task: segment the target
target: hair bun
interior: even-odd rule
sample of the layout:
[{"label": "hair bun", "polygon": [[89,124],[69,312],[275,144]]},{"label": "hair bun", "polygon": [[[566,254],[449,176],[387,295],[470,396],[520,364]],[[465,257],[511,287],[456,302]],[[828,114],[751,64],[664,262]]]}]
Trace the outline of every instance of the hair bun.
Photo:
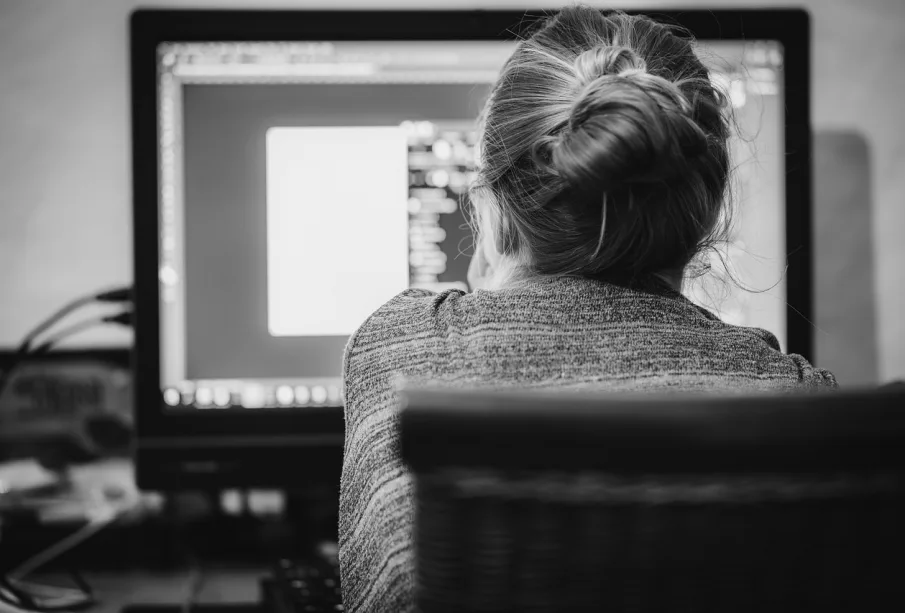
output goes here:
[{"label": "hair bun", "polygon": [[604,75],[622,75],[637,71],[646,71],[645,61],[630,48],[621,46],[605,45],[586,50],[575,59],[575,70],[580,81],[586,84]]},{"label": "hair bun", "polygon": [[577,75],[584,84],[573,106],[568,126],[553,147],[549,159],[552,166],[571,188],[583,191],[607,192],[625,188],[632,184],[666,182],[682,175],[690,163],[707,151],[708,141],[705,132],[692,120],[690,104],[675,84],[647,72],[644,62],[630,49],[617,46],[603,46],[584,52],[575,61]]}]

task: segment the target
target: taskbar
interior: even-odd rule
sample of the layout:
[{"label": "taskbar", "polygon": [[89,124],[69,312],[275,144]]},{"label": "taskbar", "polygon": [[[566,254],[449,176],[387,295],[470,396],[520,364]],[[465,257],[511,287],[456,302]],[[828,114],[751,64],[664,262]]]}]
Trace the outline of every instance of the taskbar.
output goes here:
[{"label": "taskbar", "polygon": [[228,409],[232,408],[249,409],[292,408],[343,406],[342,380],[338,378],[305,378],[301,379],[221,379],[187,380],[164,386],[161,391],[164,406],[172,410],[189,409]]}]

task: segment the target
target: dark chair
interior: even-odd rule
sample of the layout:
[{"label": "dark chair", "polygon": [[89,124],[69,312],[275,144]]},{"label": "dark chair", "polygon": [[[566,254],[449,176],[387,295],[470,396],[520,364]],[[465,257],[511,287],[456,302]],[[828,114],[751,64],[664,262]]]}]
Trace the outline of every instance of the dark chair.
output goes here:
[{"label": "dark chair", "polygon": [[424,613],[451,611],[860,611],[905,610],[905,391],[892,389],[882,391],[745,397],[639,397],[535,393],[502,393],[431,390],[406,390],[401,418],[402,454],[415,476],[417,506],[415,526],[417,604]]}]

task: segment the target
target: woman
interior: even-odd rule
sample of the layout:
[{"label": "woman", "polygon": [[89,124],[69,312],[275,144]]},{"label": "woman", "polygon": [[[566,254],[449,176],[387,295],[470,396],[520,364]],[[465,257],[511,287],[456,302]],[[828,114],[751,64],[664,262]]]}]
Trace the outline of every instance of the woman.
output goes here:
[{"label": "woman", "polygon": [[721,236],[727,198],[730,122],[723,99],[687,40],[649,19],[573,6],[560,12],[520,45],[503,68],[482,115],[479,179],[473,191],[478,237],[470,274],[474,293],[407,290],[376,311],[350,340],[345,357],[346,443],[340,502],[340,556],[345,604],[350,611],[399,611],[411,608],[413,583],[411,482],[398,455],[395,385],[399,380],[445,382],[464,386],[589,388],[609,390],[785,390],[836,386],[832,374],[814,368],[800,356],[782,354],[775,336],[763,330],[730,326],[679,294],[685,270],[695,257]]}]

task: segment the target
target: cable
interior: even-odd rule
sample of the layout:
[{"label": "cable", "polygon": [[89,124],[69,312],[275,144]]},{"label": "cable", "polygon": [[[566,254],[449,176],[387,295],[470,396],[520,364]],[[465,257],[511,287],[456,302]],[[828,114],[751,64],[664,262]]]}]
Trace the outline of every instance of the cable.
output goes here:
[{"label": "cable", "polygon": [[181,613],[191,613],[202,590],[205,580],[204,571],[200,562],[195,556],[190,556],[191,560],[190,577],[187,595],[182,604]]},{"label": "cable", "polygon": [[70,610],[86,607],[94,602],[93,594],[89,586],[75,574],[74,577],[81,590],[35,584],[22,580],[28,575],[84,541],[94,534],[115,521],[120,516],[122,509],[107,507],[97,514],[83,527],[72,534],[28,559],[4,576],[0,576],[0,603],[19,610],[44,612]]},{"label": "cable", "polygon": [[94,518],[83,527],[72,534],[28,559],[5,575],[10,582],[20,581],[26,576],[60,555],[71,549],[116,520],[120,514],[108,508],[107,512]]},{"label": "cable", "polygon": [[86,608],[94,603],[95,599],[93,591],[81,577],[73,571],[71,576],[79,588],[75,589],[27,582],[17,578],[0,576],[0,603],[12,607],[17,611],[47,612],[62,611],[69,611]]},{"label": "cable", "polygon": [[28,351],[34,339],[58,322],[71,313],[83,307],[95,302],[95,295],[81,297],[69,303],[54,313],[49,317],[43,321],[28,334],[23,340],[18,349],[17,353],[24,353]]},{"label": "cable", "polygon": [[11,374],[21,360],[27,356],[38,356],[46,354],[56,345],[67,338],[84,331],[108,323],[113,323],[130,327],[132,320],[132,311],[123,311],[114,315],[90,318],[69,326],[56,334],[37,347],[30,351],[26,349],[24,353],[17,353],[9,367],[0,376],[0,396],[1,396],[10,378]]},{"label": "cable", "polygon": [[131,302],[133,299],[133,288],[130,286],[124,286],[111,290],[101,292],[95,295],[96,300],[100,302],[112,303]]},{"label": "cable", "polygon": [[18,347],[8,365],[0,374],[0,397],[11,377],[12,373],[24,357],[28,354],[35,339],[72,312],[95,302],[114,303],[130,302],[132,298],[132,287],[124,286],[81,297],[70,302],[37,325],[33,330],[28,333]]},{"label": "cable", "polygon": [[0,602],[22,610],[44,612],[70,610],[87,607],[95,602],[93,590],[77,572],[70,570],[71,575],[78,589],[44,585],[24,581],[25,577],[54,559],[80,544],[105,527],[110,525],[134,507],[139,502],[140,497],[120,501],[115,505],[106,500],[102,506],[95,508],[87,524],[72,534],[28,559],[4,576],[0,574]]},{"label": "cable", "polygon": [[63,329],[40,345],[34,348],[29,355],[42,355],[48,352],[55,346],[65,339],[92,328],[109,323],[130,326],[132,321],[132,311],[123,311],[113,315],[90,318],[71,325]]},{"label": "cable", "polygon": [[114,303],[127,302],[131,301],[132,287],[125,286],[109,290],[103,291],[78,298],[67,304],[43,321],[30,332],[21,343],[18,352],[24,353],[28,351],[33,340],[69,314],[87,305],[95,302]]}]

